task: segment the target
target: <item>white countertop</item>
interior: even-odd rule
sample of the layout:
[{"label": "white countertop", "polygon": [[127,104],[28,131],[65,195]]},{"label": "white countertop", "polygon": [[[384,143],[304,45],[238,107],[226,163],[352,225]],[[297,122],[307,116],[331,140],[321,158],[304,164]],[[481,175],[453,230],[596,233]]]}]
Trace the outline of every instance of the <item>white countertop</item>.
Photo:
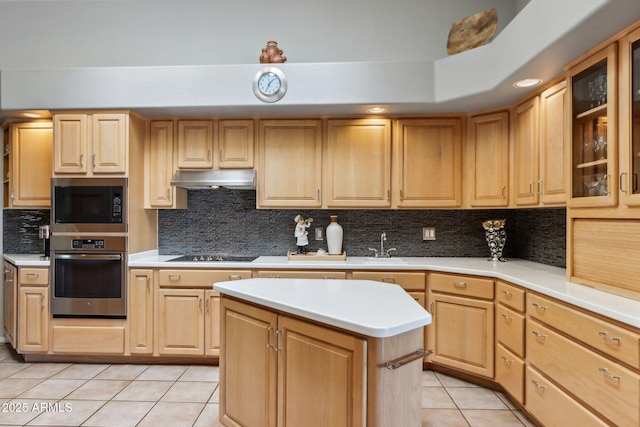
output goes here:
[{"label": "white countertop", "polygon": [[279,279],[255,278],[215,283],[213,288],[221,293],[248,301],[283,312],[292,314],[371,337],[382,338],[393,336],[431,324],[431,315],[398,285],[366,280]]},{"label": "white countertop", "polygon": [[[506,262],[491,262],[483,258],[443,257],[400,257],[403,262],[379,260],[379,264],[372,264],[371,258],[361,257],[347,257],[347,261],[289,261],[286,256],[262,256],[251,262],[165,262],[181,255],[158,255],[157,250],[129,255],[129,267],[138,268],[170,268],[241,269],[280,269],[349,270],[408,271],[435,271],[486,276],[504,280],[610,318],[640,329],[640,301],[624,297],[567,281],[565,269],[518,259],[510,259]],[[38,255],[21,255],[5,254],[4,258],[18,266],[48,266],[50,261],[41,261]]]}]

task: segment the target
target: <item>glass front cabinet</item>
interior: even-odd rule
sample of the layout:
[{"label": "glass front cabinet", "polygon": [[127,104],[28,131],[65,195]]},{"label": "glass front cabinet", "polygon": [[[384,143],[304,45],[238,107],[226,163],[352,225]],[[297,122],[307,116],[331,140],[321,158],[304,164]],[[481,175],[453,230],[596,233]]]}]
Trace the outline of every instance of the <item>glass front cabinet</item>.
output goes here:
[{"label": "glass front cabinet", "polygon": [[568,110],[571,135],[569,139],[572,143],[571,168],[571,195],[568,202],[570,207],[615,206],[618,201],[617,119],[616,115],[617,91],[617,46],[615,43],[577,64],[569,69],[567,87],[570,92],[569,97],[571,104]]},{"label": "glass front cabinet", "polygon": [[619,138],[620,156],[620,166],[618,187],[620,194],[621,204],[629,206],[640,206],[640,86],[640,28],[629,34],[619,42],[620,66],[620,134]]}]

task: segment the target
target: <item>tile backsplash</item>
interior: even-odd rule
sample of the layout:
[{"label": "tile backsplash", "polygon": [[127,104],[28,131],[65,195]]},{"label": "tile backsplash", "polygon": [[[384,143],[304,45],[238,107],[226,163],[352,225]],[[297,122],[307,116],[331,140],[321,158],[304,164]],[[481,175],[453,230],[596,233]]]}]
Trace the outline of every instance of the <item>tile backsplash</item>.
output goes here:
[{"label": "tile backsplash", "polygon": [[[488,257],[489,253],[481,223],[488,219],[506,218],[507,239],[504,254],[506,258],[520,258],[565,268],[566,209],[562,208],[546,209],[446,210],[354,210],[256,209],[256,191],[219,189],[215,190],[189,190],[188,210],[159,210],[159,236],[158,249],[161,254],[199,253],[261,255],[285,255],[287,251],[296,249],[296,241],[293,234],[295,225],[294,219],[297,214],[315,218],[309,232],[309,249],[326,248],[326,241],[314,241],[314,227],[327,227],[330,215],[336,215],[344,230],[343,248],[350,256],[368,256],[370,247],[379,248],[381,231],[386,232],[385,248],[397,248],[396,256],[429,256]],[[44,244],[38,237],[38,226],[49,223],[49,210],[4,210],[3,236],[5,253],[42,253]],[[436,241],[422,241],[422,230],[424,226],[436,228]]]}]

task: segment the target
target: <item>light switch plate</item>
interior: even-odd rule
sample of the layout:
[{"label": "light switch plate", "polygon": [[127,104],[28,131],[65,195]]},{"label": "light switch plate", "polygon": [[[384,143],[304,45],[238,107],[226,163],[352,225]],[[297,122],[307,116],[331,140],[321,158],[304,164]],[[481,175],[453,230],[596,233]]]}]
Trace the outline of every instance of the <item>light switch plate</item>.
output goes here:
[{"label": "light switch plate", "polygon": [[422,231],[423,239],[424,240],[436,240],[436,231],[435,227],[423,227],[423,233]]}]

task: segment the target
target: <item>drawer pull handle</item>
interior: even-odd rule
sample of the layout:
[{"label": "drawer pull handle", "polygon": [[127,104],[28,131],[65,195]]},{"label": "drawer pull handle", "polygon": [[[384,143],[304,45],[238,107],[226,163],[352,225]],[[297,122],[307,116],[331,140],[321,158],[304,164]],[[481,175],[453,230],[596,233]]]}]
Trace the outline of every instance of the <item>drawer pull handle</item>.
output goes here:
[{"label": "drawer pull handle", "polygon": [[30,278],[38,278],[39,276],[39,274],[37,273],[27,273],[27,277]]},{"label": "drawer pull handle", "polygon": [[511,364],[513,363],[513,360],[508,359],[507,357],[503,355],[503,356],[500,357],[504,360],[505,363],[510,365]]},{"label": "drawer pull handle", "polygon": [[532,305],[536,308],[540,310],[546,310],[547,308],[547,306],[541,305],[536,303],[532,303]]},{"label": "drawer pull handle", "polygon": [[620,381],[621,379],[621,377],[616,375],[613,375],[609,373],[607,368],[599,368],[598,370],[602,373],[608,378],[614,380]]},{"label": "drawer pull handle", "polygon": [[509,297],[513,295],[510,291],[504,290],[500,291],[506,296]]},{"label": "drawer pull handle", "polygon": [[539,389],[546,389],[547,387],[543,385],[542,385],[536,380],[531,380],[531,381],[535,386],[536,387]]},{"label": "drawer pull handle", "polygon": [[395,283],[395,278],[393,277],[382,277],[382,282],[389,283]]},{"label": "drawer pull handle", "polygon": [[394,370],[404,365],[427,356],[433,353],[433,350],[427,350],[419,349],[414,352],[401,357],[390,361],[386,361],[385,366],[390,370]]},{"label": "drawer pull handle", "polygon": [[607,332],[599,332],[599,335],[609,341],[615,341],[620,344],[621,340],[620,338],[610,336]]},{"label": "drawer pull handle", "polygon": [[453,284],[456,287],[466,288],[467,287],[467,283],[462,281],[454,281]]},{"label": "drawer pull handle", "polygon": [[502,316],[507,322],[511,322],[509,321],[513,320],[513,317],[509,316],[505,314],[502,314]]},{"label": "drawer pull handle", "polygon": [[326,280],[334,280],[336,279],[335,276],[323,276],[322,278]]},{"label": "drawer pull handle", "polygon": [[533,330],[532,333],[537,337],[541,339],[545,339],[546,337],[546,335],[542,334],[535,330]]},{"label": "drawer pull handle", "polygon": [[266,348],[273,348],[274,346],[270,344],[270,335],[272,330],[273,332],[273,326],[272,328],[271,326],[267,328],[266,333]]},{"label": "drawer pull handle", "polygon": [[170,280],[179,280],[181,279],[181,275],[177,274],[170,274],[169,277]]},{"label": "drawer pull handle", "polygon": [[282,350],[279,345],[279,339],[281,331],[280,329],[279,329],[275,331],[275,346],[274,348],[276,352],[282,351]]},{"label": "drawer pull handle", "polygon": [[241,278],[241,276],[239,275],[229,275],[229,279],[230,281],[235,280],[240,280]]}]

